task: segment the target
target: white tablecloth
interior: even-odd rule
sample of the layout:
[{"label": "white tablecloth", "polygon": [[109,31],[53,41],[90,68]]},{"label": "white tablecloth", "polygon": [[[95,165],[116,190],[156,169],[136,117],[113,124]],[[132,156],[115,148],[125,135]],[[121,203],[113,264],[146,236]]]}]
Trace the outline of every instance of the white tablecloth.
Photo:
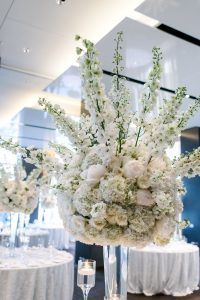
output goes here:
[{"label": "white tablecloth", "polygon": [[[74,267],[72,254],[55,250],[50,253],[51,250],[44,248],[29,248],[23,260],[17,257],[13,258],[4,258],[3,255],[5,250],[0,249],[1,256],[0,261],[0,299],[5,300],[72,300],[73,294]],[[22,253],[22,249],[17,249],[18,256]]]},{"label": "white tablecloth", "polygon": [[164,247],[157,247],[153,245],[140,249],[130,248],[129,252],[128,271],[128,292],[133,293],[143,293],[148,296],[151,296],[155,294],[162,293],[175,296],[184,296],[191,293],[198,288],[199,280],[199,249],[197,246],[183,242],[173,242]]},{"label": "white tablecloth", "polygon": [[69,247],[69,242],[70,238],[69,234],[63,227],[59,227],[53,226],[52,227],[48,225],[40,225],[40,228],[47,230],[48,230],[49,234],[49,244],[53,245],[56,249],[60,249],[60,250],[64,249],[68,249]]}]

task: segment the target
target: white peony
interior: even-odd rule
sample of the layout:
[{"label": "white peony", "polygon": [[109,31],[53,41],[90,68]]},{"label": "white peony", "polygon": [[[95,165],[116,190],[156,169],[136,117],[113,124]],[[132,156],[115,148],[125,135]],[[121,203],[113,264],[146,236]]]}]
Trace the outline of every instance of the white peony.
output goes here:
[{"label": "white peony", "polygon": [[136,160],[129,160],[129,161],[124,164],[126,165],[124,165],[122,170],[124,177],[129,178],[135,178],[143,175],[144,171],[145,171],[145,167],[144,166],[140,161]]},{"label": "white peony", "polygon": [[155,202],[150,191],[145,189],[138,189],[136,199],[136,204],[139,205],[148,206],[152,206]]}]

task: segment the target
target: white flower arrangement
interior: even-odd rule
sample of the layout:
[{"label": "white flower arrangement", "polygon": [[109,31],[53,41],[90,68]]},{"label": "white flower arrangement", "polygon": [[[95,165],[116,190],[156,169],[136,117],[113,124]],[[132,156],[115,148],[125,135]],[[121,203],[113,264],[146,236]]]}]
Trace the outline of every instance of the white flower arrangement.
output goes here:
[{"label": "white flower arrangement", "polygon": [[[118,33],[116,40],[116,47],[114,57],[114,74],[111,89],[108,97],[105,93],[102,81],[102,72],[97,51],[93,43],[87,40],[83,40],[77,35],[76,40],[82,41],[82,47],[77,49],[83,86],[83,96],[88,114],[81,116],[79,123],[71,119],[58,105],[54,106],[43,98],[39,100],[40,105],[53,116],[58,128],[71,142],[70,148],[60,145],[52,145],[58,156],[51,157],[46,164],[49,176],[55,175],[57,182],[57,189],[58,203],[60,214],[66,228],[76,239],[88,244],[111,245],[143,246],[151,242],[161,245],[168,243],[178,222],[178,217],[182,210],[182,203],[179,196],[185,192],[179,177],[186,176],[190,177],[200,173],[200,148],[191,153],[172,161],[166,156],[166,149],[173,146],[190,117],[196,112],[200,105],[200,101],[197,98],[187,111],[181,112],[180,107],[186,95],[186,87],[177,88],[175,95],[170,100],[164,100],[155,116],[154,109],[157,104],[160,79],[162,70],[161,63],[162,55],[159,48],[153,48],[153,68],[144,87],[140,102],[140,110],[133,114],[131,109],[130,94],[125,83],[125,79],[119,74],[122,72],[120,51],[122,39],[122,33]],[[45,155],[30,150],[32,159],[38,166],[42,163],[45,167]],[[2,140],[0,146],[23,152],[18,146]]]},{"label": "white flower arrangement", "polygon": [[14,176],[11,174],[5,171],[6,170],[2,167],[0,171],[0,212],[13,212],[29,214],[37,207],[38,201],[38,195],[37,182],[38,170],[33,170],[27,177],[26,173],[19,163],[15,168]]}]

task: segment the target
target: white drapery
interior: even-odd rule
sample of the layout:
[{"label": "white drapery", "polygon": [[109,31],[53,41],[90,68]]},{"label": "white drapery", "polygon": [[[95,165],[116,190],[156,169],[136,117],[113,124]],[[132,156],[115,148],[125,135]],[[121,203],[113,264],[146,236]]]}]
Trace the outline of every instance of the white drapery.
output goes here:
[{"label": "white drapery", "polygon": [[128,292],[133,293],[143,293],[146,295],[151,296],[155,294],[162,293],[167,295],[180,296],[184,296],[191,293],[198,288],[199,280],[199,248],[194,245],[188,244],[184,242],[174,242],[164,247],[149,246],[142,249],[138,249],[130,248],[129,252],[128,275]]}]

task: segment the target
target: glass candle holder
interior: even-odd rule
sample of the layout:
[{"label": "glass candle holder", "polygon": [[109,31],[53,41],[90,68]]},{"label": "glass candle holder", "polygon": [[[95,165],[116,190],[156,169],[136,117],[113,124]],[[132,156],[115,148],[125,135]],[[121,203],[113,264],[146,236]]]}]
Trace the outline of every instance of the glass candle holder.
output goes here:
[{"label": "glass candle holder", "polygon": [[96,261],[92,260],[85,259],[81,259],[78,261],[77,280],[77,285],[82,289],[83,293],[84,300],[87,300],[90,289],[94,287],[95,285],[96,266]]},{"label": "glass candle holder", "polygon": [[112,300],[121,300],[121,298],[120,294],[112,294],[111,297]]}]

